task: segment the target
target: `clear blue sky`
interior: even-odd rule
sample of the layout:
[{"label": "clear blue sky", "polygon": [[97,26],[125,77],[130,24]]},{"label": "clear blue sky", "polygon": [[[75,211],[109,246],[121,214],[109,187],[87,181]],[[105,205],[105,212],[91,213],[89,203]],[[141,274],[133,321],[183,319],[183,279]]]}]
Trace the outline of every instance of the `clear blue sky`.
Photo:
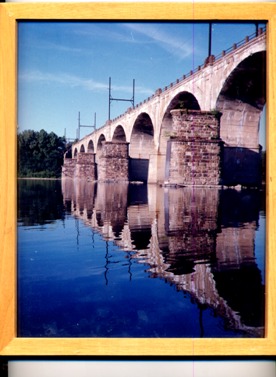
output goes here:
[{"label": "clear blue sky", "polygon": [[[108,118],[108,95],[109,77],[112,77],[112,97],[117,98],[132,98],[132,83],[135,78],[135,104],[139,103],[154,93],[157,88],[162,88],[204,62],[208,54],[208,24],[192,23],[149,23],[75,22],[19,22],[18,35],[18,120],[19,132],[27,129],[52,131],[61,137],[66,133],[67,138],[75,138],[78,124],[78,111],[81,115],[81,124],[94,124],[94,112],[97,118],[97,128],[103,125]],[[214,24],[212,28],[212,53],[216,55],[255,31],[255,24]],[[130,102],[113,102],[111,106],[111,119],[122,113],[131,106]],[[82,128],[81,137],[92,131]]]}]

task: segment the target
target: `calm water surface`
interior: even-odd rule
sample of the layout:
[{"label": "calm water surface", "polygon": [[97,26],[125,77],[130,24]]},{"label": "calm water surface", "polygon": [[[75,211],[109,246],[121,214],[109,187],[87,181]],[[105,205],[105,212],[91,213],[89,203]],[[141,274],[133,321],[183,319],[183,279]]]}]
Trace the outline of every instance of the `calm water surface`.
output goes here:
[{"label": "calm water surface", "polygon": [[195,188],[166,189],[151,185],[103,184],[76,182],[69,180],[57,181],[19,180],[18,209],[18,336],[31,337],[262,337],[264,333],[265,217],[263,193],[256,190],[227,190]]}]

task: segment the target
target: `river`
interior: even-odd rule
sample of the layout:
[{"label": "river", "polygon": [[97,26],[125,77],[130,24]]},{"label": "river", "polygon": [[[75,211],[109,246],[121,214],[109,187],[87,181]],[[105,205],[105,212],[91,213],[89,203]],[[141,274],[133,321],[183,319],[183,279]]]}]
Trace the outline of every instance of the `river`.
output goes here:
[{"label": "river", "polygon": [[18,257],[18,337],[206,337],[264,337],[265,255],[265,194],[259,190],[244,190],[208,188],[165,188],[154,185],[93,183],[63,179],[62,181],[34,180],[18,180]]}]

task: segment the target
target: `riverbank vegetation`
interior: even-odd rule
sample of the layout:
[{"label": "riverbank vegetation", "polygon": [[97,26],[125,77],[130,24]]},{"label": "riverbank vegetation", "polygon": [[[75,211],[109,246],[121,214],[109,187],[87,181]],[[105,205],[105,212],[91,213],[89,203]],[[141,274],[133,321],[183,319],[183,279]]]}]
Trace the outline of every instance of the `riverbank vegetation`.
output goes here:
[{"label": "riverbank vegetation", "polygon": [[32,130],[26,130],[18,134],[18,177],[25,178],[31,177],[36,178],[59,178],[61,175],[61,169],[63,162],[63,156],[66,150],[66,141],[65,137],[59,137],[54,132],[48,133],[44,130],[41,130],[37,132]]}]

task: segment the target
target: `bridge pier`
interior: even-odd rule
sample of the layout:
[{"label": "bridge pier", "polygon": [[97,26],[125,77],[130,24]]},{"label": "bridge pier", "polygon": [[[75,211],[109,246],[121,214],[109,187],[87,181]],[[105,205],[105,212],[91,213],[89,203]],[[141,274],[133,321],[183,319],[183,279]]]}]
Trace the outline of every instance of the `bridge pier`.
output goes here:
[{"label": "bridge pier", "polygon": [[76,165],[77,161],[76,159],[72,159],[71,157],[66,157],[65,155],[62,168],[62,177],[67,178],[74,178],[75,174]]},{"label": "bridge pier", "polygon": [[220,185],[221,173],[221,152],[220,125],[220,119],[221,113],[196,110],[177,109],[171,111],[172,119],[172,133],[168,141],[166,161],[166,179],[165,184],[170,185],[186,185],[213,186]]},{"label": "bridge pier", "polygon": [[81,152],[77,154],[77,158],[64,158],[64,162],[62,168],[62,178],[73,178],[84,179],[88,181],[96,181],[96,173],[95,154],[90,152],[87,153]]},{"label": "bridge pier", "polygon": [[148,178],[148,183],[157,183],[158,181],[158,166],[160,157],[157,153],[155,154],[151,153],[149,157],[149,161]]},{"label": "bridge pier", "polygon": [[88,181],[95,181],[96,179],[96,169],[95,158],[95,154],[91,152],[79,152],[77,156],[76,166],[75,170],[75,174],[74,176],[75,178],[84,179]]},{"label": "bridge pier", "polygon": [[102,147],[98,162],[98,181],[103,182],[125,182],[129,180],[129,143],[123,142],[109,142],[105,141],[102,143]]}]

